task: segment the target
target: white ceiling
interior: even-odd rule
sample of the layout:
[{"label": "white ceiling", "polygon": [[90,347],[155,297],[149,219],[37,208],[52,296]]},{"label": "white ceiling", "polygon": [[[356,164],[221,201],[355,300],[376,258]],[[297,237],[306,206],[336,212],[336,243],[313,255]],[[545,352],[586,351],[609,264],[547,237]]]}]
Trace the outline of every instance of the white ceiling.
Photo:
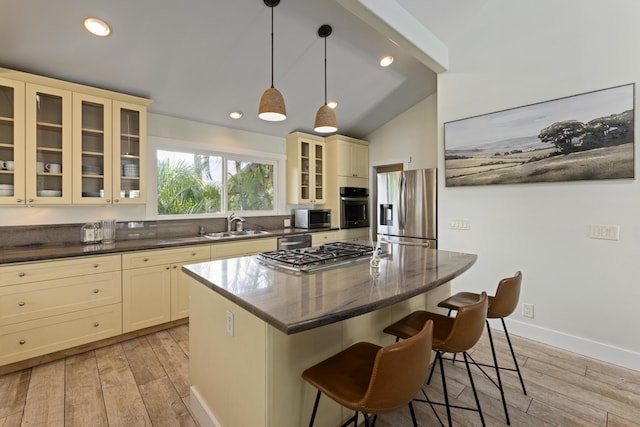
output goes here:
[{"label": "white ceiling", "polygon": [[[435,74],[422,63],[333,0],[283,0],[275,9],[275,85],[285,96],[288,119],[281,123],[265,122],[256,117],[261,93],[270,86],[270,10],[262,0],[109,0],[26,0],[4,2],[0,16],[0,66],[151,98],[150,112],[278,136],[297,130],[311,132],[316,111],[323,103],[323,63],[324,45],[316,30],[323,24],[332,25],[333,33],[327,40],[328,98],[340,102],[336,111],[340,134],[362,137],[436,91]],[[487,0],[395,0],[445,43],[450,41]],[[88,16],[102,17],[112,25],[113,35],[100,39],[85,32],[81,21]],[[391,67],[383,69],[377,65],[379,58],[389,53],[397,59]],[[229,119],[228,112],[242,110],[245,116],[239,120]]]}]

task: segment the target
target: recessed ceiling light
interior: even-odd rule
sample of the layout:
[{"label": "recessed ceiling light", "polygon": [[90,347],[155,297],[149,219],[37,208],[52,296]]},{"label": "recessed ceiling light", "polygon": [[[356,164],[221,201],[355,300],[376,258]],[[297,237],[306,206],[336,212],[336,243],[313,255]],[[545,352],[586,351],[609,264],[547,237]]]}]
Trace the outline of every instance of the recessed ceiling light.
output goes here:
[{"label": "recessed ceiling light", "polygon": [[84,19],[83,23],[86,30],[95,35],[101,37],[105,37],[111,34],[111,29],[109,25],[103,20],[98,18],[92,17],[88,17]]},{"label": "recessed ceiling light", "polygon": [[229,113],[229,116],[233,119],[240,119],[243,115],[244,114],[240,111],[233,111]]},{"label": "recessed ceiling light", "polygon": [[394,57],[392,56],[386,56],[381,59],[379,64],[380,64],[381,67],[386,67],[392,64],[394,60]]},{"label": "recessed ceiling light", "polygon": [[331,101],[327,103],[327,107],[328,106],[333,109],[334,109],[338,106],[338,102],[336,101]]}]

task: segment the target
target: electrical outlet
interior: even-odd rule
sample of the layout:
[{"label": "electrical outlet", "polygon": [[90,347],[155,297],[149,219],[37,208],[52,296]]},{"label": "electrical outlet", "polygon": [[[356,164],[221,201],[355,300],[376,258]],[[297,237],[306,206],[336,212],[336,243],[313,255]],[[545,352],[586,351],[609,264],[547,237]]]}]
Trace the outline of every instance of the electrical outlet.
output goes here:
[{"label": "electrical outlet", "polygon": [[522,308],[522,314],[524,317],[533,318],[534,316],[534,306],[533,304],[523,303]]},{"label": "electrical outlet", "polygon": [[618,241],[620,237],[620,225],[609,225],[591,224],[589,231],[589,237],[594,239],[598,239],[611,240]]},{"label": "electrical outlet", "polygon": [[226,315],[226,331],[228,335],[233,336],[234,336],[234,316],[233,312],[227,310]]},{"label": "electrical outlet", "polygon": [[284,219],[284,228],[290,228],[291,226],[291,220],[289,219]]}]

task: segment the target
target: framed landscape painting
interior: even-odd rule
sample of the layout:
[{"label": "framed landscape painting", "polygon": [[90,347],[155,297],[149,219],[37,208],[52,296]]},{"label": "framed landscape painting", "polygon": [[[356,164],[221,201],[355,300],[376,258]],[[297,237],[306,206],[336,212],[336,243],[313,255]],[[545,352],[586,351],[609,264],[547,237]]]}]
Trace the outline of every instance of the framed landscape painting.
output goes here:
[{"label": "framed landscape painting", "polygon": [[635,83],[615,87],[449,122],[444,124],[445,147],[445,186],[455,186],[616,179],[634,179],[634,125]]}]

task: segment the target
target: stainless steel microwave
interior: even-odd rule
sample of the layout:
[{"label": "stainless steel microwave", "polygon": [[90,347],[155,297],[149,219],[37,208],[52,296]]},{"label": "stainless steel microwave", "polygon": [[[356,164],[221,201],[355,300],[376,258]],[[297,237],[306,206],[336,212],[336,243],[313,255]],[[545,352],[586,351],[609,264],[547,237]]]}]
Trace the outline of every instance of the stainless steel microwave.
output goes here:
[{"label": "stainless steel microwave", "polygon": [[308,229],[317,228],[329,228],[331,225],[331,209],[294,209],[294,226],[298,228],[304,228]]}]

